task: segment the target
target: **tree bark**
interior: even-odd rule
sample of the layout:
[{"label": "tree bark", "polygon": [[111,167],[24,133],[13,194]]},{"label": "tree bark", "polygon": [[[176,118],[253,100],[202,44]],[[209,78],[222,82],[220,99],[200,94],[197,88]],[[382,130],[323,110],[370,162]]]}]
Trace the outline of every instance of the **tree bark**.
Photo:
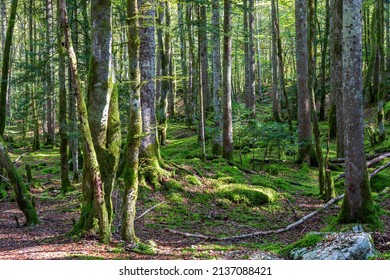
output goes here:
[{"label": "tree bark", "polygon": [[4,134],[6,123],[6,116],[7,118],[6,109],[7,98],[8,82],[8,77],[10,69],[11,50],[13,37],[13,33],[14,29],[17,9],[18,4],[18,0],[13,0],[11,5],[10,16],[8,23],[7,31],[4,46],[4,50],[2,62],[2,68],[0,90],[0,136],[2,137]]},{"label": "tree bark", "polygon": [[[94,205],[87,204],[83,204],[82,215],[78,223],[82,228],[86,228],[80,221],[85,221],[90,212],[96,211],[99,229],[99,240],[104,243],[109,243],[111,236],[111,232],[109,218],[109,214],[107,213],[103,183],[103,179],[101,175],[99,164],[94,145],[88,120],[88,113],[78,73],[77,59],[73,47],[69,27],[67,12],[65,2],[64,0],[58,0],[59,8],[61,12],[61,25],[64,30],[65,38],[65,43],[70,61],[71,69],[77,96],[79,118],[81,130],[83,134],[85,148],[84,161],[88,161],[91,167],[88,175],[91,179],[92,186],[91,191],[94,197]],[[75,228],[71,233],[79,233],[79,231]]]},{"label": "tree bark", "polygon": [[225,159],[229,160],[233,160],[233,138],[232,115],[232,49],[232,0],[224,0],[224,21],[223,26],[224,34],[223,57],[223,87],[224,91],[223,100],[223,150],[222,154]]},{"label": "tree bark", "polygon": [[18,173],[8,153],[2,137],[0,135],[0,165],[5,169],[10,180],[14,187],[15,198],[19,208],[23,213],[25,217],[27,226],[32,226],[38,224],[39,222],[37,213],[29,196],[26,185],[24,183],[21,177]]},{"label": "tree bark", "polygon": [[308,60],[307,17],[307,0],[295,0],[296,26],[296,50],[297,72],[298,111],[298,144],[299,142],[298,159],[299,163],[307,162],[309,164],[313,163],[315,157],[312,142],[312,129],[310,111],[310,95],[308,86],[309,84]]},{"label": "tree bark", "polygon": [[221,155],[222,151],[222,123],[221,100],[222,93],[221,80],[222,79],[221,72],[221,64],[220,41],[220,7],[219,0],[212,0],[212,29],[211,40],[213,48],[212,54],[213,74],[213,85],[212,89],[214,113],[214,125],[213,140],[212,151],[213,155]]},{"label": "tree bark", "polygon": [[129,41],[128,45],[130,69],[129,74],[132,82],[130,86],[130,115],[129,130],[127,140],[127,145],[126,164],[124,172],[125,189],[123,199],[122,222],[121,235],[123,240],[130,243],[137,243],[138,239],[135,232],[134,221],[136,213],[136,202],[138,194],[138,176],[140,140],[142,132],[141,95],[140,91],[141,75],[139,62],[140,60],[140,39],[139,32],[138,9],[136,0],[127,0],[127,12],[129,31],[128,35]]},{"label": "tree bark", "polygon": [[339,217],[342,222],[350,223],[359,222],[374,222],[378,219],[373,204],[371,193],[364,148],[363,106],[362,79],[362,0],[343,0],[343,7],[344,14],[343,21],[343,91],[344,95],[343,102],[344,112],[343,110],[345,134],[345,158],[346,162],[345,183],[345,195],[341,211]]}]

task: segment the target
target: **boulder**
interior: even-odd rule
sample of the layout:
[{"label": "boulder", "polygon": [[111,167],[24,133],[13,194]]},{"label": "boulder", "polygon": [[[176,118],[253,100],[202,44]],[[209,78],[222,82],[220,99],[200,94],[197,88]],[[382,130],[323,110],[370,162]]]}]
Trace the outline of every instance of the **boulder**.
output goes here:
[{"label": "boulder", "polygon": [[364,260],[375,255],[375,250],[371,234],[364,232],[361,226],[355,226],[352,231],[339,233],[312,233],[315,234],[319,234],[323,235],[322,241],[318,243],[313,247],[309,248],[296,248],[291,251],[289,257],[295,260]]}]

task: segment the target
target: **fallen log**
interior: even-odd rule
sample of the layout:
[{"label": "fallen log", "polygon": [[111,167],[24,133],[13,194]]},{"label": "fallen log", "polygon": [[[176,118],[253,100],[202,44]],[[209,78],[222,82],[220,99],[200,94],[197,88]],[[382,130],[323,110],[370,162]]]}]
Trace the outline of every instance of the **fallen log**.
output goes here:
[{"label": "fallen log", "polygon": [[315,216],[333,204],[344,198],[344,194],[339,196],[332,199],[318,209],[305,216],[299,220],[283,228],[278,229],[274,230],[263,231],[259,231],[252,233],[227,237],[222,237],[209,236],[201,234],[194,234],[170,229],[166,229],[166,231],[174,234],[181,235],[186,237],[190,237],[199,238],[212,241],[229,241],[249,238],[268,235],[273,234],[277,234],[285,232],[290,230],[296,227]]}]

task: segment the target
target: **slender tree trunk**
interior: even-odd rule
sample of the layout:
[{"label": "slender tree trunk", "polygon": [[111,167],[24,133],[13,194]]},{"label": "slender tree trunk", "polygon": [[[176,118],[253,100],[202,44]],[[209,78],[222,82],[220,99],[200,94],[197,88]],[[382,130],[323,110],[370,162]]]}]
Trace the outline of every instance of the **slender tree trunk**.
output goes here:
[{"label": "slender tree trunk", "polygon": [[61,173],[61,191],[65,193],[71,188],[71,184],[69,178],[68,155],[68,142],[67,119],[67,113],[66,106],[67,102],[66,79],[65,70],[66,72],[66,64],[65,60],[66,56],[66,50],[63,44],[65,40],[63,32],[61,28],[60,14],[60,10],[57,8],[57,19],[58,23],[57,38],[57,45],[59,57],[58,58],[58,64],[59,66],[58,71],[59,93],[59,123],[60,145],[60,151]]},{"label": "slender tree trunk", "polygon": [[55,99],[53,77],[52,61],[53,53],[52,31],[53,21],[53,9],[52,0],[46,0],[46,74],[46,116],[47,126],[46,142],[45,140],[47,146],[55,146]]},{"label": "slender tree trunk", "polygon": [[195,87],[196,67],[195,68],[196,62],[195,51],[193,35],[193,30],[191,20],[192,22],[192,4],[188,3],[186,7],[186,17],[187,31],[189,48],[188,59],[188,87],[189,101],[190,115],[188,121],[188,126],[192,126],[195,121],[196,93]]},{"label": "slender tree trunk", "polygon": [[222,93],[221,80],[221,64],[220,41],[220,7],[219,0],[212,0],[212,29],[211,40],[213,47],[212,55],[213,73],[213,88],[212,86],[213,93],[214,121],[213,143],[212,147],[212,151],[213,155],[221,155],[222,151],[222,123],[221,100]]},{"label": "slender tree trunk", "polygon": [[[160,28],[163,28],[164,32],[164,41],[161,36],[158,40],[159,40],[161,63],[161,74],[162,78],[161,85],[161,92],[158,110],[159,134],[160,145],[166,145],[167,130],[168,122],[167,116],[168,102],[169,80],[168,81],[169,66],[169,62],[171,54],[170,43],[170,31],[169,33],[170,25],[170,5],[168,1],[167,2],[159,1],[159,22]],[[164,13],[165,15],[165,26],[164,23]]]},{"label": "slender tree trunk", "polygon": [[273,21],[275,32],[277,44],[277,53],[278,67],[280,83],[281,88],[285,102],[286,111],[287,111],[289,129],[291,137],[293,135],[292,116],[288,97],[287,92],[285,85],[285,73],[283,59],[282,42],[281,42],[279,26],[279,22],[277,14],[277,7],[275,6],[275,2],[272,4],[274,5],[273,10],[274,10]]},{"label": "slender tree trunk", "polygon": [[223,87],[224,91],[223,100],[223,150],[222,154],[225,159],[229,160],[233,160],[233,138],[232,115],[232,33],[232,0],[224,0],[224,20],[223,27],[224,33],[223,56]]},{"label": "slender tree trunk", "polygon": [[[202,5],[197,5],[198,13],[198,21],[201,23],[198,28],[198,42],[199,40],[198,48],[198,52],[200,57],[199,62],[200,63],[199,68],[200,72],[199,79],[199,140],[201,147],[201,157],[202,161],[206,161],[206,155],[205,132],[205,108],[207,103],[205,100],[205,89],[208,84],[207,69],[207,65],[205,67],[204,63],[208,64],[207,63],[207,46],[204,42],[207,38],[206,34],[206,30],[201,30],[206,28],[205,24],[206,22],[206,11],[201,11],[203,10]],[[203,72],[206,71],[206,73]]]},{"label": "slender tree trunk", "polygon": [[15,24],[16,15],[18,3],[18,0],[13,0],[11,5],[10,16],[8,23],[7,31],[4,46],[4,50],[2,62],[2,68],[0,90],[0,136],[2,137],[4,134],[6,123],[6,118],[7,116],[6,111],[6,107],[8,84],[8,77],[10,69],[11,54],[11,50],[13,37],[13,32]]},{"label": "slender tree trunk", "polygon": [[122,225],[121,232],[122,240],[131,243],[139,242],[135,232],[134,221],[136,213],[136,202],[138,194],[138,177],[140,137],[142,130],[141,97],[140,89],[141,77],[140,67],[139,63],[140,59],[140,41],[138,15],[137,1],[133,0],[127,0],[127,11],[129,31],[129,45],[130,79],[132,82],[130,86],[130,98],[131,98],[129,130],[127,140],[127,145],[126,166],[124,172],[125,190],[123,198]]},{"label": "slender tree trunk", "polygon": [[308,164],[312,163],[315,157],[312,142],[312,129],[310,111],[310,95],[308,85],[309,85],[308,66],[308,61],[307,18],[307,0],[295,0],[296,26],[296,46],[297,80],[298,104],[298,141],[299,145],[298,158],[299,163],[307,162]]},{"label": "slender tree trunk", "polygon": [[377,77],[378,81],[377,98],[377,116],[379,136],[378,137],[379,142],[383,142],[385,140],[386,136],[384,124],[384,115],[385,93],[385,86],[384,79],[385,65],[384,42],[384,0],[378,0],[375,5],[376,5],[378,15],[376,19],[376,36],[377,54],[378,72]]},{"label": "slender tree trunk", "polygon": [[191,116],[190,104],[189,83],[190,77],[188,77],[187,62],[187,52],[186,45],[184,28],[185,24],[183,18],[183,3],[178,3],[178,17],[180,44],[180,52],[181,70],[182,90],[184,105],[184,109],[186,124],[187,126],[191,126],[192,124],[190,120]]},{"label": "slender tree trunk", "polygon": [[[343,36],[342,32],[343,28],[343,14],[342,1],[331,0],[331,13],[332,17],[331,22],[331,39],[330,50],[331,54],[330,67],[330,75],[331,95],[332,102],[330,114],[329,127],[330,133],[336,129],[337,129],[337,157],[344,157],[344,132],[343,109],[343,75],[342,77],[343,69],[343,62],[342,58],[343,52],[343,45],[342,47]],[[335,117],[332,117],[333,113]]]},{"label": "slender tree trunk", "polygon": [[271,11],[272,25],[271,23],[272,29],[271,27],[272,33],[272,98],[273,104],[272,102],[273,112],[273,117],[276,122],[281,122],[280,113],[280,100],[278,86],[278,69],[277,46],[276,25],[275,23],[276,19],[276,15],[275,0],[271,0]]},{"label": "slender tree trunk", "polygon": [[326,103],[325,105],[326,95],[326,64],[328,48],[328,42],[330,23],[330,10],[329,1],[331,0],[326,0],[325,9],[326,9],[325,22],[325,29],[324,34],[322,40],[323,40],[323,44],[321,58],[321,83],[320,87],[321,91],[321,97],[319,117],[319,121],[324,121],[325,119],[325,111]]},{"label": "slender tree trunk", "polygon": [[356,222],[376,222],[377,218],[372,199],[365,155],[364,144],[363,109],[362,78],[362,20],[361,16],[362,0],[343,0],[343,7],[344,14],[343,21],[343,77],[344,109],[345,147],[345,160],[346,164],[345,181],[345,187],[346,191],[339,219],[343,222],[351,223]]},{"label": "slender tree trunk", "polygon": [[204,104],[205,116],[209,110],[210,112],[211,104],[212,104],[211,99],[208,74],[208,49],[207,26],[207,6],[204,4],[199,4],[199,44],[199,52],[201,67],[200,71],[201,71],[200,79],[201,79],[203,96]]},{"label": "slender tree trunk", "polygon": [[255,18],[256,24],[256,31],[257,37],[256,41],[257,49],[257,75],[258,91],[258,95],[260,99],[263,99],[262,84],[263,77],[262,76],[262,69],[261,56],[262,58],[261,51],[261,47],[260,40],[259,36],[261,32],[261,16],[258,8],[258,10],[256,13],[256,20]]}]

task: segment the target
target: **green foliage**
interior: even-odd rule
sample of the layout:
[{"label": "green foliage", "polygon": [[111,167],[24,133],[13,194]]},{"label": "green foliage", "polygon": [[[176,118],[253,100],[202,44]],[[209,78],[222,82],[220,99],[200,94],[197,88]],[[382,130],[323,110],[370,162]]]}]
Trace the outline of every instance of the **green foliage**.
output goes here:
[{"label": "green foliage", "polygon": [[164,183],[163,188],[164,191],[171,192],[179,192],[183,191],[183,188],[181,183],[173,179],[169,179],[168,181]]}]

